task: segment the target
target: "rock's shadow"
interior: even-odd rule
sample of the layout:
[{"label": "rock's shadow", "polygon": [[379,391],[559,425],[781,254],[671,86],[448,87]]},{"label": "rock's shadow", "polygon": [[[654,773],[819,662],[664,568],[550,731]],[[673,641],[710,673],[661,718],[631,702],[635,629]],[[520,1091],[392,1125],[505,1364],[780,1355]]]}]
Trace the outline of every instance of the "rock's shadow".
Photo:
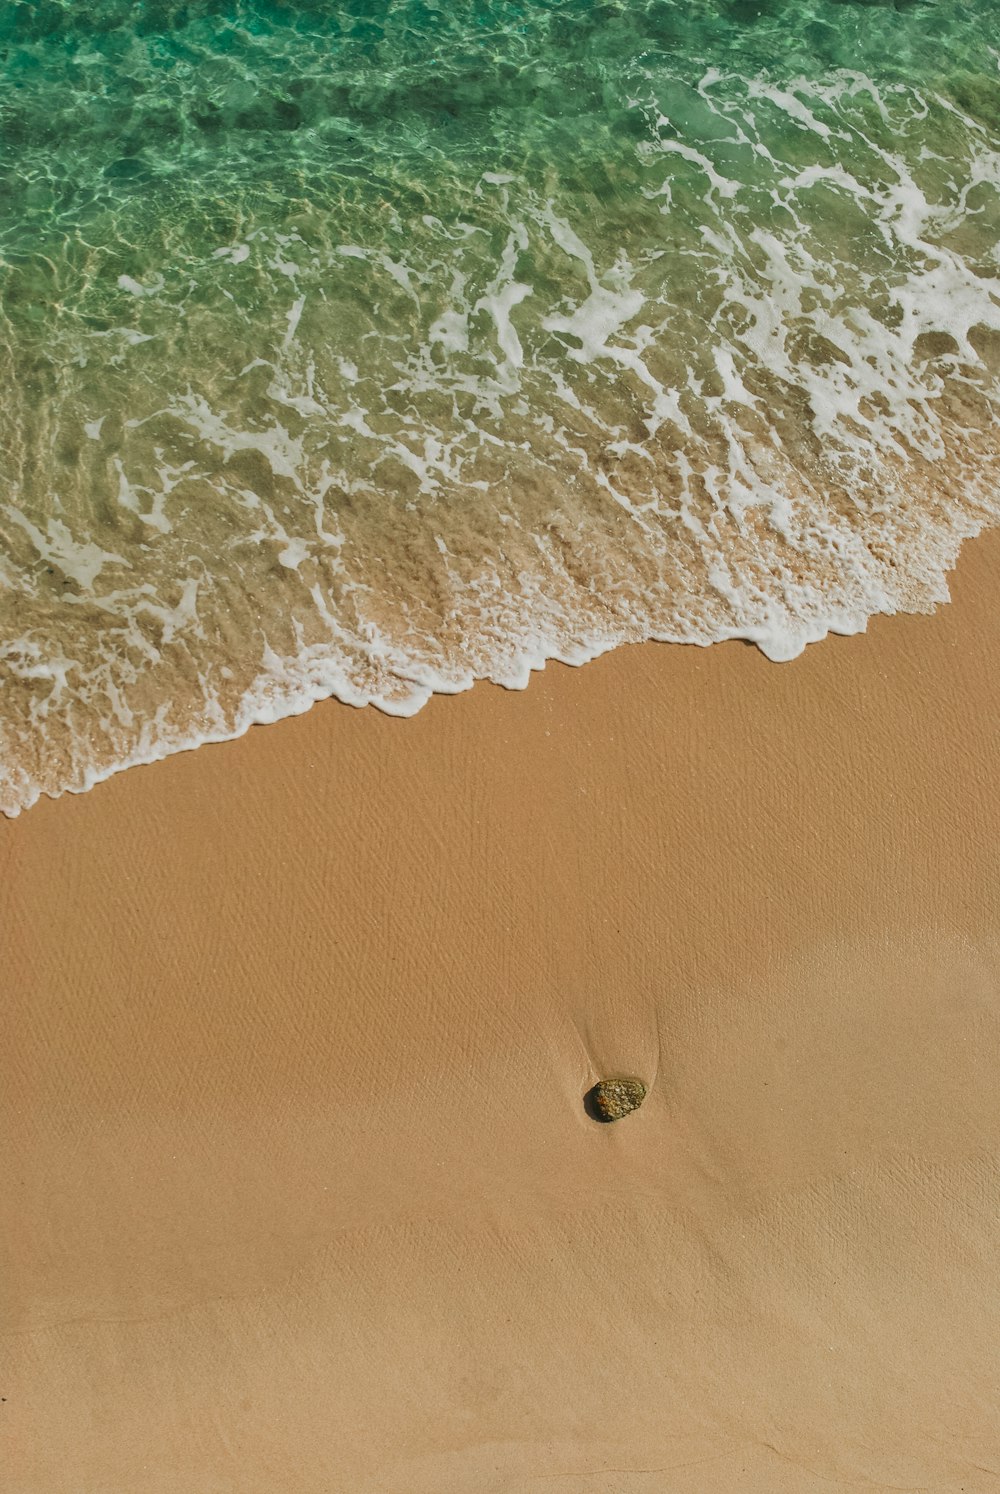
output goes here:
[{"label": "rock's shadow", "polygon": [[600,1085],[595,1085],[583,1096],[583,1104],[585,1112],[591,1119],[602,1125],[611,1124],[612,1117],[603,1113],[598,1106],[597,1095]]}]

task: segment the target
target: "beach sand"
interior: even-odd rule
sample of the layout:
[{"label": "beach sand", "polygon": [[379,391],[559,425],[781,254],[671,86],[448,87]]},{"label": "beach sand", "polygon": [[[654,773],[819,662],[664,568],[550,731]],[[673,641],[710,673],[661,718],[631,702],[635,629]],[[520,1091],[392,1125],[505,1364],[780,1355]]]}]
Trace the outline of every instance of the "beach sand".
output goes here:
[{"label": "beach sand", "polygon": [[[326,702],[304,716],[128,774],[0,825],[3,1338],[0,1423],[10,1494],[495,1494],[805,1493],[875,1488],[982,1491],[1000,1489],[1000,1168],[1000,606],[1000,535],[965,546],[949,605],[933,616],[874,620],[866,636],[829,640],[780,667],[745,645],[627,647],[580,670],[551,666],[523,694],[482,686],[403,721]],[[585,1115],[581,1096],[602,1075],[638,1075],[651,1089],[641,1110],[605,1127]]]}]

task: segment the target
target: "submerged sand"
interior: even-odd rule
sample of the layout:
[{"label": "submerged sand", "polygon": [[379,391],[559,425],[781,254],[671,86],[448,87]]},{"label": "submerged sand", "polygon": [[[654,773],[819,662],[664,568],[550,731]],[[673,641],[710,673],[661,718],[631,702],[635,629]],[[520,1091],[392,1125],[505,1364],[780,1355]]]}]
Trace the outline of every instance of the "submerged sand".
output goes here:
[{"label": "submerged sand", "polygon": [[[830,640],[783,667],[745,646],[625,648],[580,670],[551,667],[521,695],[483,686],[401,721],[331,703],[233,742],[139,769],[2,825],[0,1082],[7,1181],[0,1195],[5,1332],[0,1412],[10,1488],[18,1494],[441,1494],[445,1491],[786,1494],[872,1487],[982,1492],[1000,1487],[998,1176],[1000,1020],[1000,612],[996,598],[1000,535],[965,548],[952,603],[931,618],[876,619],[866,636]],[[641,1110],[605,1127],[585,1115],[582,1095],[605,1074],[635,1075],[650,1087]]]}]

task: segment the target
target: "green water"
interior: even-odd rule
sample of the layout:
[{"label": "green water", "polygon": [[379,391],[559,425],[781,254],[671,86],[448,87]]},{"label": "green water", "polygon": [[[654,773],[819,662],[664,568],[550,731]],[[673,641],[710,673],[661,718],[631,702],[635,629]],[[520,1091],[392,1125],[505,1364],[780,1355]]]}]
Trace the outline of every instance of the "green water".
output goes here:
[{"label": "green water", "polygon": [[961,538],[996,518],[1000,349],[1000,96],[993,4],[660,0],[655,3],[131,4],[9,4],[0,11],[0,775],[4,809],[298,708],[323,694],[409,713],[434,689],[460,689],[482,676],[517,685],[548,656],[580,661],[625,639],[749,637],[780,659],[830,630],[859,628],[873,611],[932,606]]}]

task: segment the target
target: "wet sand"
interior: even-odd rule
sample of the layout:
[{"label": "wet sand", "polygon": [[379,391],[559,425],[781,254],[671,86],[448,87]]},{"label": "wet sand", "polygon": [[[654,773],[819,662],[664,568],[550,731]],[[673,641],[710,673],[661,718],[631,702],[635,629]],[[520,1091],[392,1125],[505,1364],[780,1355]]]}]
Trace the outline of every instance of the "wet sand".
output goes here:
[{"label": "wet sand", "polygon": [[[548,1494],[719,1494],[872,1488],[983,1491],[1000,1489],[1000,1203],[1000,689],[1000,535],[967,545],[953,581],[954,603],[931,617],[877,619],[866,636],[832,640],[779,667],[746,646],[625,648],[580,670],[552,666],[519,695],[484,686],[402,721],[335,705],[118,778],[1,824],[0,1102],[3,1106],[1,1454],[13,1494]],[[606,1074],[635,1074],[651,1088],[640,1111],[602,1127],[584,1114],[583,1093]]]}]

